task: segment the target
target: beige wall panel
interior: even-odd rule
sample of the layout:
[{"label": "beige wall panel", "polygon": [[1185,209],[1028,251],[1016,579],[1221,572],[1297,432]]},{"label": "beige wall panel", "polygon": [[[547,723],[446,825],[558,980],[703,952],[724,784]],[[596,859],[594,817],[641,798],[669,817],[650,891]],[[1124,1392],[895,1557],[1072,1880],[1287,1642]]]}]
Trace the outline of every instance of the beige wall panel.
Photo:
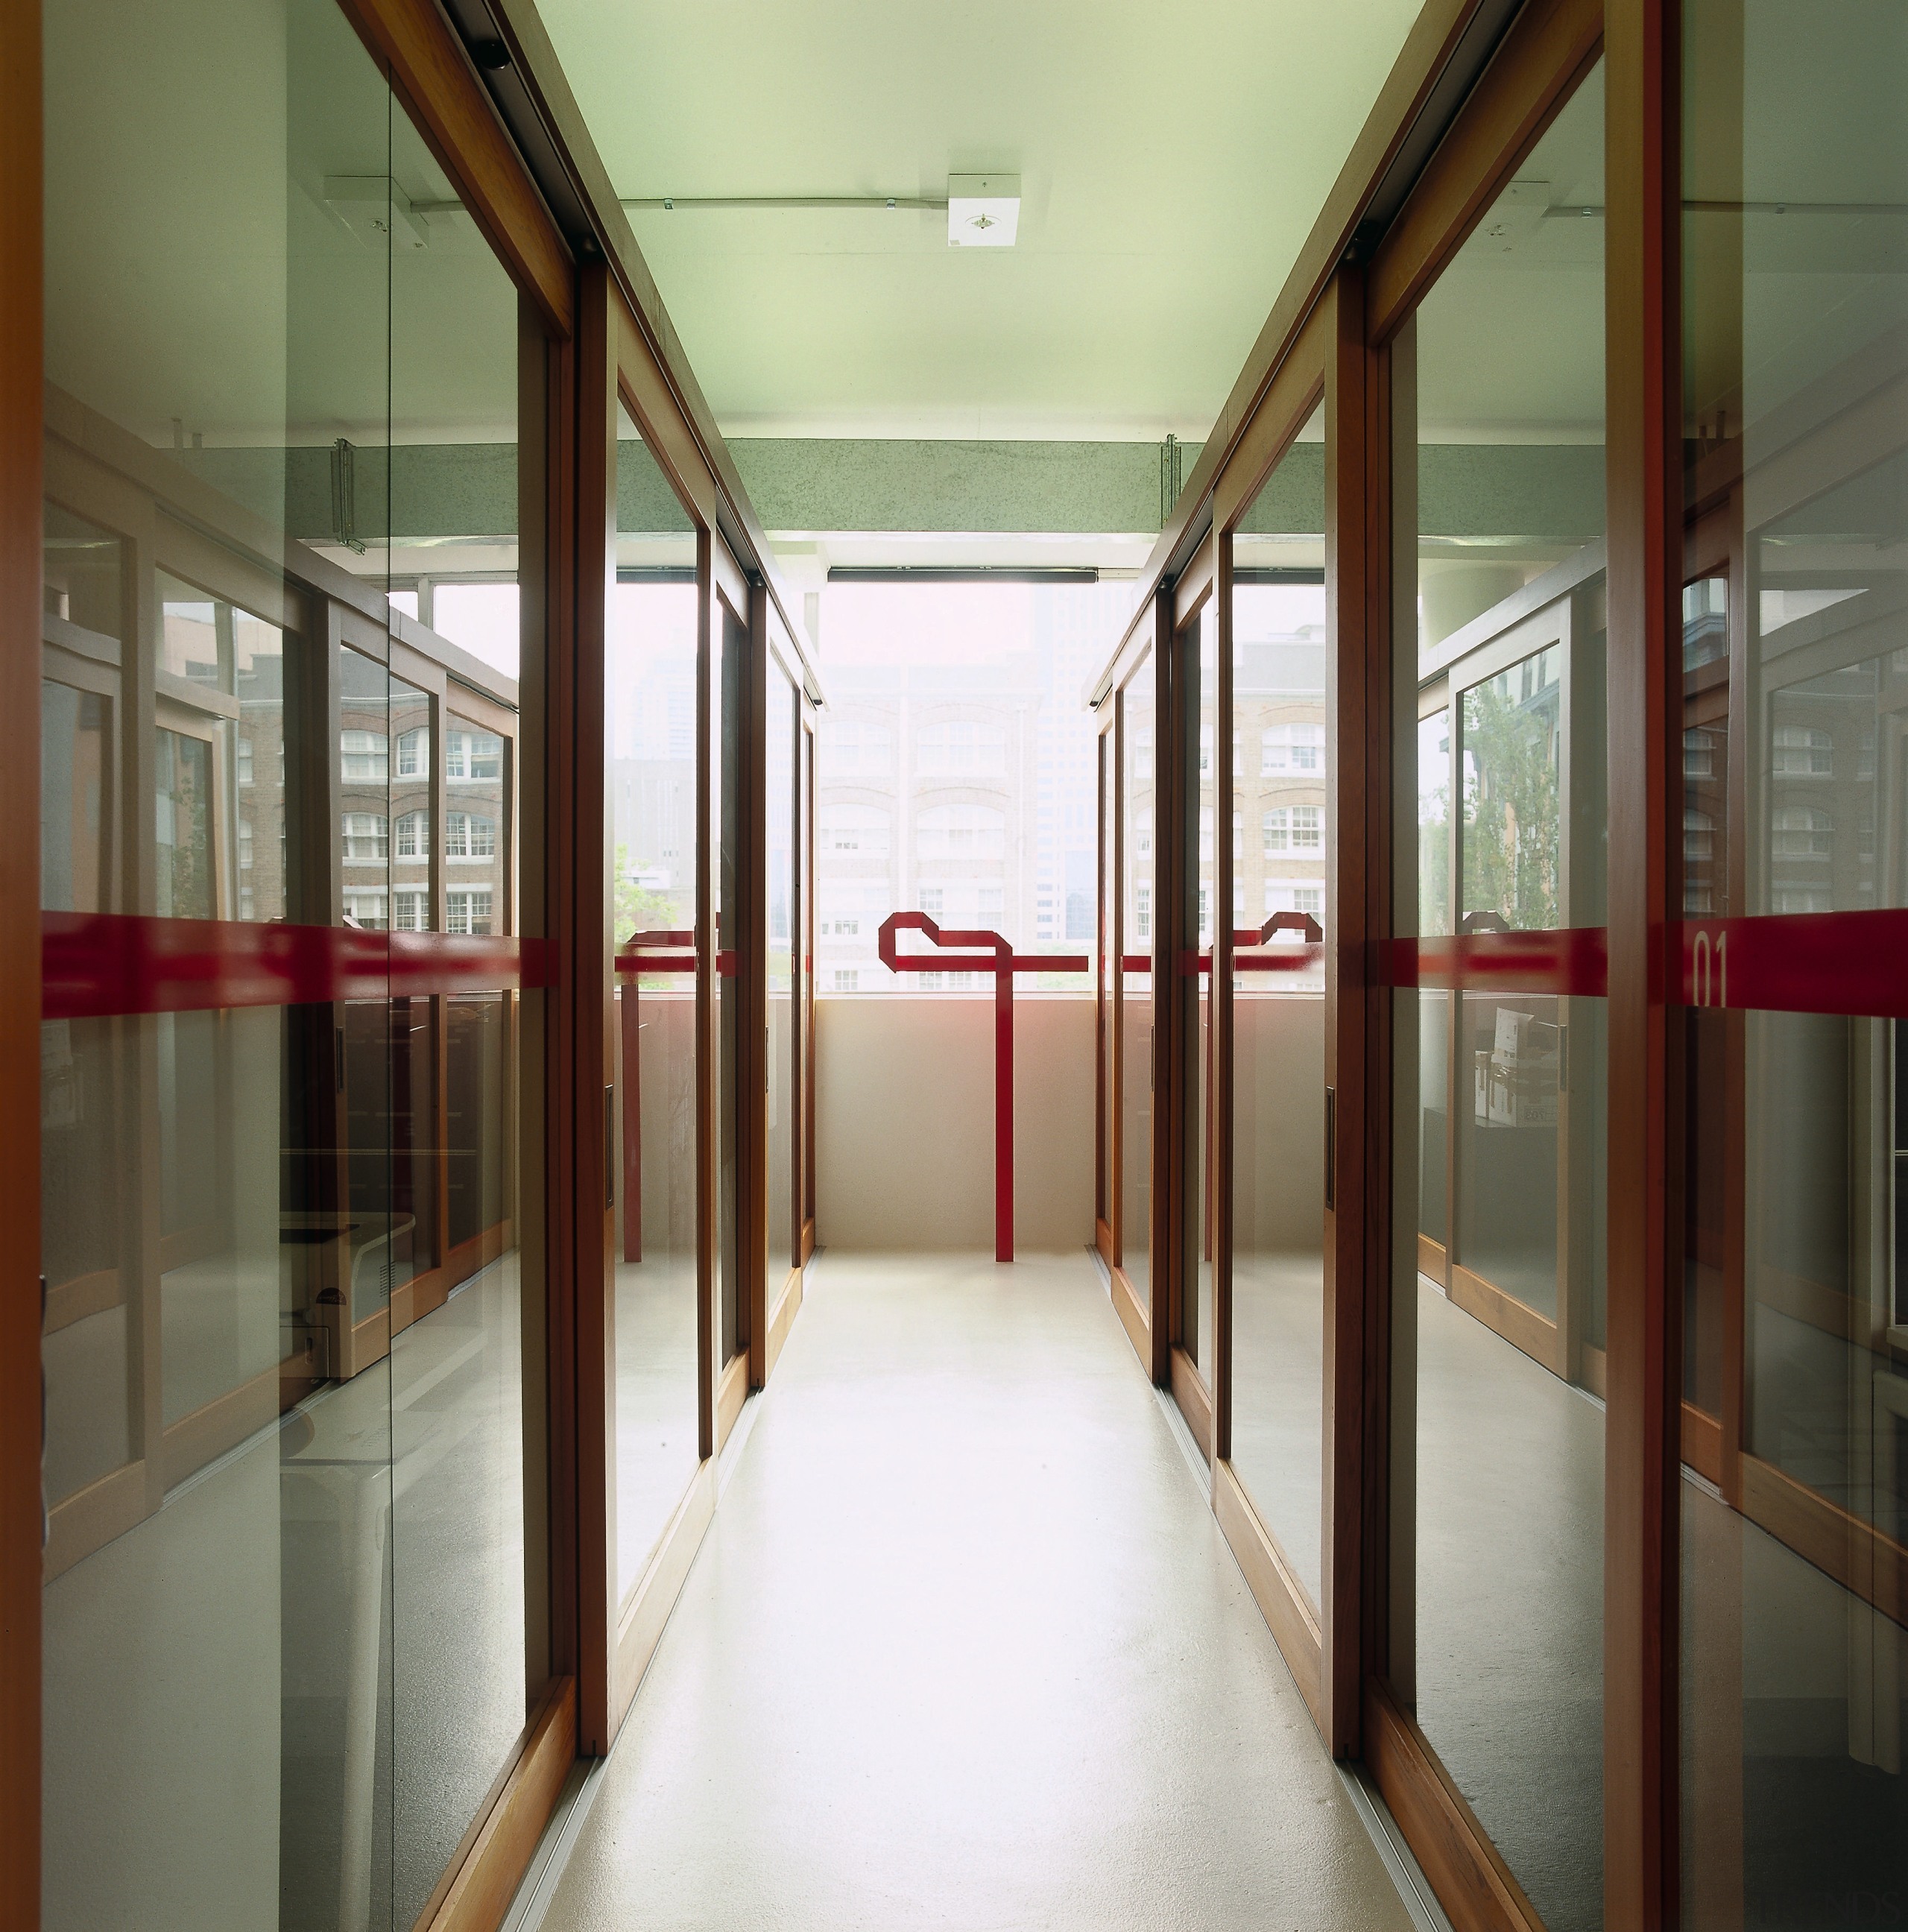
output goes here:
[{"label": "beige wall panel", "polygon": [[[818,1242],[843,1250],[992,1249],[994,1236],[994,1002],[988,998],[882,996],[818,1000],[817,1028]],[[1015,1002],[1016,1073],[1016,1250],[1022,1253],[1070,1251],[1093,1239],[1094,1006],[1090,998],[1022,997]]]}]

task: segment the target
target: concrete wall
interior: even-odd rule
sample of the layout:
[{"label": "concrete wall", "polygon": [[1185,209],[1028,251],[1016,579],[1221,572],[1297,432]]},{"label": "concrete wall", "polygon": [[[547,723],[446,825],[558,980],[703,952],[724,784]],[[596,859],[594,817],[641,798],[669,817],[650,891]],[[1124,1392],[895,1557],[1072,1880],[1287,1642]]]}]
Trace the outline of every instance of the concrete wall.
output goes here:
[{"label": "concrete wall", "polygon": [[[1160,526],[1160,446],[1155,443],[760,438],[730,445],[740,474],[765,528],[771,531],[1142,534]],[[1503,533],[1585,541],[1603,527],[1604,452],[1601,446],[1430,445],[1418,452],[1420,527],[1446,536]],[[516,530],[516,451],[513,445],[399,446],[385,450],[363,451],[356,466],[356,524],[367,536],[383,535],[388,514],[400,542],[444,534],[508,533]],[[332,534],[331,449],[324,446],[188,451],[178,459],[230,495],[301,537],[324,542]],[[1322,527],[1323,444],[1300,444],[1288,454],[1241,525],[1246,531],[1317,532]],[[688,520],[652,460],[625,460],[619,473],[619,523],[624,530],[683,530]],[[1200,446],[1184,446],[1183,475],[1190,476]]]},{"label": "concrete wall", "polygon": [[[992,1249],[994,1232],[994,1003],[991,997],[849,995],[817,1000],[818,1240],[825,1246],[863,1250]],[[1094,1229],[1094,1006],[1090,997],[1026,996],[1016,1000],[1016,1243],[1020,1252],[1073,1251],[1092,1241]]]}]

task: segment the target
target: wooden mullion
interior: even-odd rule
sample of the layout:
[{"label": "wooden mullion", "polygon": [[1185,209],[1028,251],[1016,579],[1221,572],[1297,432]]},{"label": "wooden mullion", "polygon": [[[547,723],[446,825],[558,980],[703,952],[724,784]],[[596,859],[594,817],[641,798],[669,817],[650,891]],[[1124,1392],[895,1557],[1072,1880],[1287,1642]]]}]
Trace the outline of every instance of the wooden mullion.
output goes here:
[{"label": "wooden mullion", "polygon": [[[130,1156],[126,1286],[130,1447],[144,1472],[146,1508],[156,1510],[163,1496],[160,1141],[166,1129],[159,1112],[158,1034],[161,1016],[146,1014],[128,1023],[129,1117],[122,1153]],[[158,913],[156,798],[158,705],[155,677],[163,622],[156,579],[154,519],[149,505],[144,505],[125,536],[122,554],[128,724],[121,805],[124,825],[126,903],[136,913],[151,916]]]},{"label": "wooden mullion", "polygon": [[1366,346],[1362,274],[1342,268],[1327,292],[1325,554],[1328,706],[1332,797],[1325,1008],[1325,1083],[1336,1105],[1327,1106],[1326,1202],[1321,1204],[1324,1241],[1324,1600],[1321,1606],[1322,1703],[1328,1744],[1337,1757],[1358,1750],[1365,1622],[1366,1340],[1370,1250],[1385,1250],[1371,1227],[1388,1192],[1366,1161],[1366,1120],[1388,1111],[1371,1091],[1366,1048],[1372,1009],[1388,998],[1359,967],[1382,924],[1383,868],[1371,866],[1373,843],[1382,854],[1383,810],[1372,811],[1372,731],[1384,749],[1389,692],[1372,702],[1368,616],[1370,352]]},{"label": "wooden mullion", "polygon": [[1604,0],[1527,0],[1466,103],[1463,115],[1432,155],[1403,212],[1384,236],[1369,270],[1367,306],[1373,340],[1384,340],[1415,305],[1492,204],[1499,187],[1537,142],[1598,52],[1603,32]]},{"label": "wooden mullion", "polygon": [[1157,1382],[1163,1388],[1176,1387],[1174,1360],[1183,1332],[1185,1104],[1187,1057],[1183,1035],[1184,1001],[1177,968],[1184,933],[1189,777],[1182,752],[1185,688],[1173,592],[1163,589],[1156,601],[1157,641],[1150,669],[1155,689],[1153,968],[1151,979],[1153,1088],[1150,1210],[1149,1231],[1149,1303],[1153,1312]]},{"label": "wooden mullion", "polygon": [[[8,1743],[0,1758],[0,1923],[30,1927],[39,1922],[41,1862],[42,1383],[40,1366],[40,955],[38,840],[16,835],[0,861],[0,1090],[7,1095],[0,1197],[13,1259],[0,1276],[0,1734]],[[10,191],[0,201],[0,666],[9,731],[0,784],[9,822],[20,828],[38,822],[40,782],[43,272],[40,9],[31,4],[9,8],[0,44],[0,158]]]},{"label": "wooden mullion", "polygon": [[704,1460],[715,1455],[720,1323],[717,1300],[719,1252],[718,1167],[720,1125],[715,1072],[717,1043],[716,889],[720,866],[721,800],[712,782],[722,732],[718,623],[713,581],[712,532],[704,524],[698,528],[697,772],[695,812],[697,968],[695,1036],[697,1240],[698,1268],[698,1454]]},{"label": "wooden mullion", "polygon": [[770,1069],[768,1040],[766,878],[767,722],[770,659],[767,595],[762,587],[752,586],[747,601],[747,647],[740,738],[740,905],[736,937],[740,998],[738,1094],[738,1254],[743,1274],[739,1286],[742,1349],[748,1355],[748,1387],[764,1387],[768,1371],[769,1258],[766,1089]]},{"label": "wooden mullion", "polygon": [[1106,932],[1112,951],[1112,970],[1106,980],[1106,1023],[1113,1029],[1106,1064],[1113,1092],[1106,1106],[1106,1231],[1111,1238],[1108,1268],[1118,1268],[1124,1251],[1120,1245],[1120,1229],[1124,1223],[1124,1174],[1121,1174],[1126,1096],[1121,1078],[1126,1061],[1124,1014],[1126,979],[1126,692],[1119,689],[1108,699],[1114,709],[1106,734],[1112,740],[1112,770],[1106,779],[1106,808],[1112,814],[1112,878],[1106,888]]},{"label": "wooden mullion", "polygon": [[433,0],[340,0],[340,6],[366,46],[388,74],[418,131],[451,178],[471,218],[522,290],[536,302],[550,329],[567,337],[575,324],[576,288],[569,250],[445,13]]},{"label": "wooden mullion", "polygon": [[[1360,1501],[1361,1580],[1358,1639],[1360,1687],[1384,1675],[1390,1575],[1389,1522],[1392,1411],[1390,1398],[1394,1292],[1414,1282],[1420,1178],[1413,1166],[1411,1215],[1401,1227],[1394,1162],[1400,1148],[1416,1148],[1417,1134],[1400,1135],[1395,1116],[1397,1066],[1418,1064],[1414,1029],[1394,1060],[1398,994],[1376,986],[1366,996],[1361,1150],[1369,1226],[1362,1258],[1362,1386],[1358,1393],[1362,1460]],[[1414,735],[1417,710],[1412,680],[1399,676],[1400,658],[1414,662],[1415,637],[1400,639],[1393,620],[1398,560],[1394,518],[1392,350],[1388,346],[1372,350],[1364,371],[1364,413],[1356,433],[1363,439],[1365,489],[1364,787],[1366,844],[1363,891],[1367,953],[1400,928],[1397,914],[1407,880],[1415,902],[1418,856],[1414,788],[1394,788],[1400,730]],[[1413,1264],[1399,1268],[1398,1256],[1408,1250]],[[1412,817],[1407,825],[1398,808],[1408,805]],[[1360,1695],[1360,1748],[1362,1750],[1363,1688]]]},{"label": "wooden mullion", "polygon": [[1646,1932],[1676,1923],[1678,1906],[1678,1598],[1682,1235],[1672,1165],[1678,1162],[1684,1040],[1666,944],[1678,920],[1670,830],[1680,819],[1682,513],[1679,7],[1675,0],[1610,0],[1606,27],[1606,305],[1609,525],[1609,769],[1614,776],[1609,809],[1609,1288],[1604,1572],[1604,1907],[1609,1922]]},{"label": "wooden mullion", "polygon": [[1212,1044],[1206,1120],[1208,1135],[1206,1188],[1212,1204],[1213,1333],[1207,1346],[1214,1412],[1212,1471],[1216,1496],[1220,1464],[1232,1455],[1234,1060],[1234,904],[1235,872],[1232,826],[1236,777],[1232,754],[1234,707],[1233,545],[1229,532],[1215,534],[1214,591],[1210,611],[1216,639],[1214,745],[1215,871],[1208,1024]]},{"label": "wooden mullion", "polygon": [[607,1095],[616,1079],[610,1012],[610,854],[606,823],[606,688],[608,634],[614,597],[616,510],[616,344],[607,272],[598,264],[586,267],[578,282],[574,684],[570,705],[574,838],[573,896],[562,951],[572,958],[575,1069],[574,1215],[580,1638],[579,1733],[586,1751],[606,1751],[613,1734],[612,1660],[615,1620],[614,1215]]}]

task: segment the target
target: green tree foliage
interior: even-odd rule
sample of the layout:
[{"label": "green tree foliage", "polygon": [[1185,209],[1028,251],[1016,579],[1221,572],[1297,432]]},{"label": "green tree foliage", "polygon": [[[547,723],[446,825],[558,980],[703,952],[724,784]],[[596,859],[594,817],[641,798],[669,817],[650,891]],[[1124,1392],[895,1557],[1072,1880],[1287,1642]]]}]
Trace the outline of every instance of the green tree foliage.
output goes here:
[{"label": "green tree foliage", "polygon": [[1514,929],[1543,929],[1558,925],[1559,791],[1556,757],[1560,694],[1554,678],[1521,703],[1513,692],[1520,666],[1512,670],[1466,692],[1463,699],[1464,800],[1462,901],[1464,912],[1495,911]]},{"label": "green tree foliage", "polygon": [[693,904],[679,908],[675,896],[639,884],[634,878],[627,842],[619,842],[615,848],[614,866],[613,919],[614,944],[620,949],[634,932],[692,928],[694,920]]}]

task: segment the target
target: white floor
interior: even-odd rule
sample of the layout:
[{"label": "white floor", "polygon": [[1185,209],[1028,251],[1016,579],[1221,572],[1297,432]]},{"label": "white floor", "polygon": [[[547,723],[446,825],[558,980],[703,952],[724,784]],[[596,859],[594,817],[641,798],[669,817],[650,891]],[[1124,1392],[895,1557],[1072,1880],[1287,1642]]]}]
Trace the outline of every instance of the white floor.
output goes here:
[{"label": "white floor", "polygon": [[802,1313],[542,1922],[546,1932],[600,1928],[1406,1928],[1411,1922],[1325,1752],[1115,1316],[1092,1260],[1084,1254],[1000,1267],[975,1256],[821,1257]]}]

